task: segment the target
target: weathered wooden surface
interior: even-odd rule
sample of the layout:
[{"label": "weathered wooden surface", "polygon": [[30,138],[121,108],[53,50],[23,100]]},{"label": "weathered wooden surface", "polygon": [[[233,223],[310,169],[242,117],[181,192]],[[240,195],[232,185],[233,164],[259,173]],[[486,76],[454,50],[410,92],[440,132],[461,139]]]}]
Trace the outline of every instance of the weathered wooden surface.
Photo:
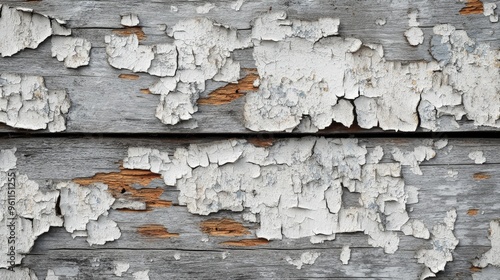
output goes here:
[{"label": "weathered wooden surface", "polygon": [[[387,60],[402,61],[432,60],[429,51],[429,42],[433,26],[447,22],[459,29],[467,31],[470,37],[479,43],[488,42],[494,50],[500,46],[498,38],[498,24],[491,23],[486,16],[477,13],[466,15],[458,13],[466,4],[459,1],[334,1],[246,1],[239,12],[229,8],[233,1],[215,1],[215,7],[207,14],[196,14],[196,7],[203,5],[207,1],[151,1],[138,3],[134,1],[91,1],[75,3],[70,1],[45,0],[41,1],[1,1],[13,7],[24,7],[66,21],[75,36],[89,40],[92,44],[90,65],[77,69],[68,69],[50,55],[50,39],[45,41],[35,50],[26,49],[10,58],[0,58],[0,69],[4,72],[12,72],[44,76],[48,88],[64,88],[68,90],[72,105],[67,120],[67,132],[140,133],[247,133],[243,120],[244,96],[224,105],[199,105],[199,111],[193,115],[193,119],[173,126],[162,124],[154,115],[160,97],[143,92],[158,79],[146,74],[134,73],[134,80],[119,78],[120,74],[131,74],[129,70],[118,70],[111,67],[106,60],[104,37],[121,28],[119,15],[132,12],[138,14],[141,20],[140,27],[146,36],[144,44],[171,41],[160,28],[165,23],[168,27],[183,19],[198,17],[208,17],[216,21],[239,29],[242,34],[248,34],[252,20],[268,11],[286,11],[291,19],[315,20],[321,17],[340,18],[340,35],[344,37],[355,37],[366,43],[374,43],[383,45]],[[418,9],[420,26],[425,36],[424,43],[416,47],[410,46],[403,35],[408,26],[408,12],[412,9]],[[252,56],[252,49],[236,50],[234,56],[243,68],[256,68]],[[475,127],[471,122],[464,119],[458,128],[446,128],[447,131],[499,130],[491,127]],[[225,83],[208,82],[205,96]],[[341,125],[324,130],[326,134],[347,130]],[[0,124],[0,131],[9,132],[20,131]],[[382,26],[376,25],[375,20],[385,18],[387,23]],[[354,131],[380,131],[377,129],[367,130],[354,127]],[[178,12],[171,12],[170,6],[178,7]]]},{"label": "weathered wooden surface", "polygon": [[[476,43],[488,43],[493,50],[500,47],[498,23],[493,23],[478,10],[462,11],[468,1],[438,1],[420,0],[410,1],[328,0],[306,1],[273,0],[245,1],[240,11],[229,8],[236,1],[79,1],[57,0],[23,1],[0,1],[12,7],[22,7],[66,21],[74,36],[88,39],[92,44],[90,65],[71,70],[51,56],[51,42],[48,38],[37,49],[26,49],[10,57],[0,57],[0,71],[43,76],[48,89],[67,89],[72,105],[66,119],[67,130],[49,136],[46,131],[27,131],[0,124],[0,150],[17,147],[17,170],[42,185],[72,180],[83,185],[94,182],[106,182],[112,192],[125,191],[146,201],[149,211],[110,210],[109,218],[117,222],[122,234],[116,241],[90,246],[84,238],[74,238],[62,227],[53,227],[37,239],[32,250],[22,261],[22,266],[35,270],[39,279],[44,279],[50,269],[61,279],[134,279],[133,273],[148,270],[150,279],[402,279],[418,279],[425,265],[417,263],[416,251],[430,247],[430,241],[402,235],[399,231],[399,249],[392,255],[368,244],[367,235],[360,233],[342,233],[322,244],[311,244],[309,238],[274,240],[257,239],[258,223],[245,222],[240,212],[221,211],[207,216],[192,214],[178,200],[179,190],[165,185],[159,175],[146,171],[120,169],[129,147],[146,147],[167,151],[171,156],[176,148],[237,137],[271,143],[302,134],[270,133],[255,133],[245,128],[243,112],[246,91],[252,89],[256,66],[252,48],[234,51],[233,58],[241,64],[243,81],[236,86],[223,88],[227,83],[208,81],[192,119],[173,126],[164,124],[154,115],[161,96],[151,94],[148,89],[159,79],[147,74],[115,69],[108,64],[104,39],[106,35],[134,32],[141,35],[141,44],[173,42],[163,29],[185,19],[204,17],[238,29],[240,35],[249,36],[254,19],[271,11],[285,11],[290,19],[315,20],[323,17],[340,18],[339,36],[359,38],[365,44],[382,44],[387,61],[433,61],[429,48],[434,25],[446,23],[466,32]],[[473,266],[473,261],[491,248],[488,232],[490,220],[500,219],[500,145],[497,128],[475,126],[463,117],[459,127],[444,129],[453,133],[432,133],[400,134],[379,129],[363,129],[355,125],[348,129],[337,122],[315,135],[362,137],[359,142],[371,151],[380,145],[386,153],[381,162],[389,162],[392,148],[410,150],[431,140],[450,138],[447,148],[437,151],[436,157],[419,165],[424,175],[415,175],[408,166],[401,167],[405,184],[419,188],[419,202],[408,208],[410,218],[421,219],[429,229],[444,218],[448,209],[456,208],[457,216],[454,233],[459,243],[445,269],[437,275],[437,279],[496,279],[500,269],[494,266],[482,269]],[[410,46],[403,34],[408,28],[408,13],[415,9],[419,11],[418,21],[426,39],[420,46]],[[300,271],[287,261],[288,257],[296,259],[306,252],[321,253],[313,265],[304,265]],[[137,13],[140,19],[140,27],[128,29],[120,25],[120,14]],[[352,249],[349,265],[343,265],[338,257],[346,244]],[[114,274],[115,262],[130,263],[130,269],[119,278]],[[467,156],[473,151],[482,151],[487,161],[481,165],[476,164]],[[195,8],[212,2],[216,6],[206,14],[198,14]],[[358,196],[341,197],[347,206],[358,205]],[[375,24],[378,19],[386,19],[385,25]],[[461,133],[468,137],[488,136],[491,138],[465,138]]]},{"label": "weathered wooden surface", "polygon": [[[164,187],[162,180],[154,179],[148,187],[158,187],[166,189],[160,200],[172,201],[173,206],[156,208],[146,212],[111,210],[110,217],[117,222],[122,232],[121,238],[102,246],[89,246],[84,239],[74,239],[62,228],[53,228],[37,240],[31,253],[23,260],[23,264],[35,270],[41,279],[51,268],[59,275],[68,275],[68,279],[113,279],[114,260],[130,263],[129,273],[124,275],[124,279],[131,279],[131,272],[149,269],[150,279],[183,278],[233,279],[282,278],[362,278],[417,279],[422,267],[414,258],[416,249],[429,247],[429,241],[402,235],[399,250],[394,254],[385,254],[382,249],[368,246],[365,234],[338,234],[336,240],[318,244],[311,244],[308,239],[288,239],[258,243],[254,246],[232,246],[221,243],[228,241],[238,241],[244,239],[255,239],[256,224],[243,222],[240,213],[222,212],[208,216],[199,216],[188,213],[186,208],[177,204],[177,191],[171,187]],[[479,269],[471,269],[471,262],[489,249],[490,243],[487,238],[489,221],[498,218],[498,208],[500,165],[499,142],[495,139],[450,139],[448,145],[451,149],[438,152],[436,158],[421,164],[422,176],[413,174],[407,167],[402,167],[405,184],[419,187],[419,203],[414,205],[409,217],[421,219],[429,226],[441,220],[449,208],[456,207],[458,216],[455,226],[455,234],[460,242],[453,254],[454,261],[447,264],[446,270],[438,275],[440,279],[468,279]],[[97,173],[119,172],[120,161],[126,156],[128,146],[141,146],[170,151],[177,147],[192,143],[207,143],[215,139],[193,139],[175,140],[144,138],[75,137],[63,138],[11,138],[3,137],[0,143],[0,150],[17,146],[18,170],[37,182],[71,180],[78,178],[91,178]],[[202,223],[213,218],[228,218],[242,223],[244,229],[235,231],[226,236],[210,236],[202,231]],[[360,139],[360,145],[366,145],[369,150],[378,145],[389,151],[395,146],[406,151],[424,143],[426,139]],[[297,258],[305,251],[322,253],[313,265],[305,265],[300,271],[286,262],[285,257]],[[162,238],[138,232],[142,228],[153,225],[163,225],[169,232],[179,234]],[[350,245],[352,253],[349,265],[342,265],[338,258],[343,245]],[[483,152],[488,162],[477,166],[467,155],[479,149]],[[449,177],[449,169],[459,173],[455,177]],[[381,162],[389,160],[386,155]]]}]

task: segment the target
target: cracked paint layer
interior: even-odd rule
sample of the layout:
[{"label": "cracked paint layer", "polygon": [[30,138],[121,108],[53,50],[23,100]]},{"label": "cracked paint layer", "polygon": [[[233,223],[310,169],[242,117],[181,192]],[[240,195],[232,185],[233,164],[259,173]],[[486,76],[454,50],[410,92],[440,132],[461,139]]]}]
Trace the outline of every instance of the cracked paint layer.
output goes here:
[{"label": "cracked paint layer", "polygon": [[341,260],[342,264],[347,265],[349,262],[350,257],[351,253],[351,248],[350,250],[349,246],[343,246],[341,251],[340,258],[340,262]]},{"label": "cracked paint layer", "polygon": [[[27,176],[16,171],[15,169],[16,165],[15,148],[0,151],[0,207],[5,210],[0,213],[0,219],[2,222],[2,226],[0,230],[0,247],[6,249],[0,256],[0,268],[13,267],[20,264],[25,255],[29,253],[36,239],[42,234],[48,231],[51,226],[62,226],[63,221],[56,213],[56,203],[59,195],[58,191],[38,185],[35,181],[29,180]],[[15,274],[28,274],[28,270],[17,268]],[[14,279],[30,279],[28,278],[11,278]],[[1,277],[3,280],[8,278]]]},{"label": "cracked paint layer", "polygon": [[[349,125],[355,109],[357,123],[363,128],[379,127],[385,130],[413,131],[420,127],[431,130],[444,129],[458,125],[456,121],[465,116],[477,126],[500,127],[500,85],[496,82],[500,77],[497,64],[500,51],[491,49],[488,44],[477,44],[468,37],[466,32],[458,30],[449,25],[435,25],[431,45],[431,52],[437,61],[408,63],[385,61],[381,46],[366,44],[355,38],[343,38],[336,36],[336,32],[324,33],[321,20],[309,22],[286,20],[286,13],[272,13],[257,19],[253,25],[254,55],[260,78],[259,90],[246,96],[244,112],[246,128],[256,131],[291,131],[297,128],[303,119],[309,122],[310,131],[327,128],[333,121]],[[354,110],[344,110],[336,114],[334,108],[341,100],[349,100]],[[418,28],[417,13],[412,11],[409,22],[412,28]],[[486,81],[479,84],[475,82],[480,79]]]},{"label": "cracked paint layer", "polygon": [[138,17],[137,14],[129,13],[131,14],[122,15],[121,18],[121,25],[128,27],[133,27],[139,25],[140,22]]},{"label": "cracked paint layer", "polygon": [[470,152],[468,155],[469,158],[474,161],[475,164],[482,164],[486,162],[486,160],[485,156],[484,156],[482,151],[472,151],[474,152]]},{"label": "cracked paint layer", "polygon": [[69,97],[65,90],[50,90],[46,88],[43,77],[9,73],[4,73],[0,75],[0,122],[4,123],[12,127],[34,130],[47,129],[51,132],[58,132],[66,129],[66,115],[69,111],[70,103]]},{"label": "cracked paint layer", "polygon": [[113,261],[114,267],[114,274],[117,276],[121,277],[123,273],[127,272],[130,267],[130,264],[125,262],[115,261],[114,263]]},{"label": "cracked paint layer", "polygon": [[120,69],[127,69],[137,72],[147,72],[152,75],[163,77],[149,89],[151,93],[160,95],[160,103],[156,111],[156,115],[163,123],[172,125],[184,120],[192,119],[192,114],[198,110],[196,102],[201,94],[205,89],[205,84],[207,80],[221,81],[231,83],[236,83],[240,77],[240,65],[232,59],[232,52],[237,49],[243,49],[250,45],[249,38],[243,39],[239,38],[236,30],[226,27],[206,18],[179,21],[168,34],[174,40],[174,44],[160,44],[151,46],[139,45],[137,37],[133,34],[125,37],[116,35],[106,36],[108,62],[114,67]]},{"label": "cracked paint layer", "polygon": [[494,220],[490,222],[489,234],[488,238],[490,239],[491,243],[491,249],[485,253],[478,259],[474,260],[473,264],[474,266],[483,268],[489,265],[494,265],[492,266],[500,267],[500,220]]},{"label": "cracked paint layer", "polygon": [[59,205],[64,219],[64,226],[67,231],[71,233],[73,237],[87,237],[87,242],[91,245],[95,244],[102,245],[108,241],[112,241],[117,239],[122,235],[116,223],[108,218],[108,212],[116,199],[108,192],[108,186],[101,183],[96,183],[84,186],[71,182],[62,182],[57,185],[57,189],[60,190],[60,201]]},{"label": "cracked paint layer", "polygon": [[490,22],[494,23],[498,22],[498,14],[496,14],[495,10],[497,7],[498,6],[494,3],[484,3],[483,6],[484,8],[483,15],[489,17]]},{"label": "cracked paint layer", "polygon": [[409,29],[407,29],[404,33],[405,36],[410,45],[415,46],[417,46],[423,43],[424,39],[423,32],[418,26],[420,25],[418,21],[417,20],[418,14],[418,10],[413,10],[408,13],[408,16],[409,20],[408,23]]},{"label": "cracked paint layer", "polygon": [[285,260],[290,264],[295,266],[296,268],[300,270],[303,266],[304,265],[310,265],[314,264],[316,260],[321,254],[322,253],[312,252],[305,252],[303,253],[302,253],[299,259],[293,259],[289,256],[286,256]]},{"label": "cracked paint layer", "polygon": [[68,37],[57,36],[53,36],[51,40],[52,48],[52,56],[57,58],[58,61],[64,61],[65,67],[70,68],[77,68],[81,66],[88,65],[90,60],[90,55],[91,43],[87,40],[82,38]]},{"label": "cracked paint layer", "polygon": [[70,35],[72,31],[62,26],[65,22],[55,19],[53,19],[45,15],[33,12],[28,9],[15,8],[4,5],[0,5],[0,34],[2,34],[2,40],[0,40],[0,55],[3,57],[11,56],[26,48],[35,49],[46,39],[52,35]]},{"label": "cracked paint layer", "polygon": [[430,277],[435,277],[435,272],[444,271],[447,262],[453,261],[452,253],[460,241],[455,236],[453,232],[455,223],[457,216],[456,209],[451,210],[447,211],[446,216],[443,223],[439,223],[434,226],[431,231],[431,239],[432,249],[422,249],[417,252],[416,257],[419,263],[423,263],[426,267],[421,275],[421,280]]},{"label": "cracked paint layer", "polygon": [[21,280],[19,279],[26,280],[38,280],[38,279],[34,271],[28,268],[24,267],[17,267],[12,270],[0,269],[0,279],[7,280]]},{"label": "cracked paint layer", "polygon": [[[179,190],[179,204],[186,205],[189,212],[201,215],[206,215],[224,210],[243,212],[243,217],[249,221],[261,223],[256,232],[257,238],[274,239],[310,237],[313,244],[335,239],[335,233],[364,232],[368,237],[368,243],[375,247],[382,247],[386,253],[393,253],[398,249],[399,239],[397,232],[405,229],[406,234],[429,239],[424,225],[409,219],[407,205],[418,202],[417,189],[411,186],[406,186],[401,175],[402,164],[413,165],[432,158],[433,150],[419,148],[416,157],[414,152],[401,152],[399,161],[379,163],[385,151],[380,147],[369,150],[358,144],[356,139],[329,139],[313,137],[278,141],[267,147],[257,147],[243,140],[228,140],[209,144],[191,145],[186,148],[178,148],[172,156],[151,148],[129,148],[128,157],[124,159],[124,167],[130,169],[144,169],[160,174],[168,186],[176,186]],[[342,192],[360,193],[360,205],[348,207],[342,204]]]}]

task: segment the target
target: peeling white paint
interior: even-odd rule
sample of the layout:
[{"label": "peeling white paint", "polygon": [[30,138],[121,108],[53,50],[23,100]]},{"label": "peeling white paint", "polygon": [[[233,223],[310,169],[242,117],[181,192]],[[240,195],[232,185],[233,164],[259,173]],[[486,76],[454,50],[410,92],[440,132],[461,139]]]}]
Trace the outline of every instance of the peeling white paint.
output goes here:
[{"label": "peeling white paint", "polygon": [[211,3],[207,3],[205,4],[196,8],[196,12],[199,14],[206,14],[210,12],[214,7],[215,9],[215,5]]},{"label": "peeling white paint", "polygon": [[0,75],[0,122],[4,123],[12,127],[35,130],[48,128],[50,132],[58,132],[66,129],[65,122],[65,115],[69,112],[70,100],[65,90],[50,90],[46,88],[43,77],[17,74],[4,73]]},{"label": "peeling white paint", "polygon": [[177,253],[174,253],[174,259],[176,260],[180,260],[181,258],[181,254],[179,252],[175,252]]},{"label": "peeling white paint", "polygon": [[60,25],[57,20],[52,19],[48,16],[32,12],[32,10],[22,10],[24,9],[10,7],[6,5],[0,5],[1,14],[0,19],[0,34],[2,34],[2,38],[0,41],[0,53],[2,57],[11,56],[26,48],[36,49],[42,42],[53,34],[64,35],[69,35],[71,32]]},{"label": "peeling white paint", "polygon": [[134,278],[134,280],[149,280],[149,270],[146,270],[142,271],[138,271],[133,273],[132,275]]},{"label": "peeling white paint", "polygon": [[424,39],[424,35],[422,30],[420,28],[416,27],[410,27],[409,29],[404,32],[404,34],[406,38],[410,45],[415,46],[417,46],[423,43]]},{"label": "peeling white paint", "polygon": [[64,217],[64,226],[67,231],[71,233],[77,233],[72,237],[82,236],[87,237],[87,242],[91,245],[95,244],[100,245],[104,244],[108,241],[112,241],[118,239],[121,235],[119,228],[115,222],[107,218],[108,212],[115,200],[111,194],[107,190],[107,185],[101,183],[97,183],[86,186],[82,186],[72,182],[61,182],[56,186],[60,191],[60,206],[61,212]]},{"label": "peeling white paint", "polygon": [[489,16],[489,18],[490,22],[494,23],[498,22],[498,14],[496,14],[495,10],[497,7],[498,6],[494,3],[483,3],[483,15],[485,16]]},{"label": "peeling white paint", "polygon": [[247,48],[250,44],[249,38],[239,38],[236,30],[225,27],[210,20],[202,18],[182,21],[173,26],[170,35],[173,39],[178,55],[177,64],[177,71],[175,77],[163,78],[149,89],[152,93],[161,95],[159,105],[156,111],[156,117],[166,124],[175,124],[182,120],[192,119],[192,114],[198,110],[196,102],[200,95],[205,89],[205,80],[211,80],[236,83],[239,78],[240,65],[232,59],[232,52],[237,49]]},{"label": "peeling white paint", "polygon": [[433,277],[434,274],[445,269],[446,263],[453,260],[452,253],[460,241],[455,236],[453,232],[457,215],[455,209],[447,211],[446,216],[443,223],[436,224],[432,229],[431,234],[432,238],[431,239],[432,249],[422,249],[417,252],[416,257],[419,263],[423,263],[426,267],[421,275],[421,279],[424,279],[428,277]]},{"label": "peeling white paint", "polygon": [[114,209],[120,209],[139,210],[145,210],[147,209],[147,205],[144,201],[132,200],[124,198],[117,198],[111,207]]},{"label": "peeling white paint", "polygon": [[342,264],[347,265],[349,262],[351,254],[351,248],[350,250],[349,246],[343,246],[342,249],[340,256],[340,261],[341,259]]},{"label": "peeling white paint", "polygon": [[[15,170],[16,162],[16,158],[14,154],[17,149],[0,150],[0,207],[5,210],[0,212],[0,220],[3,224],[0,228],[0,248],[6,249],[0,256],[0,268],[12,267],[16,265],[20,264],[25,255],[29,253],[36,239],[42,234],[48,231],[51,226],[62,226],[63,221],[56,213],[56,204],[59,193],[55,190],[41,188],[36,182],[29,180],[27,176],[19,173]],[[14,205],[12,209],[8,207]],[[22,274],[26,272],[18,272]]]},{"label": "peeling white paint", "polygon": [[491,243],[491,249],[489,250],[480,257],[473,262],[474,266],[483,268],[491,264],[492,266],[500,267],[500,220],[494,220],[490,222],[489,234],[488,238],[490,239]]},{"label": "peeling white paint", "polygon": [[0,279],[5,280],[38,280],[38,279],[34,271],[28,268],[24,267],[17,267],[13,268],[13,271],[5,269],[0,269]]},{"label": "peeling white paint", "polygon": [[[335,233],[352,232],[363,232],[369,236],[368,243],[375,247],[382,247],[386,253],[394,253],[398,248],[399,240],[397,233],[410,220],[405,205],[418,202],[417,188],[405,185],[401,175],[401,164],[397,162],[378,163],[383,156],[383,149],[377,146],[370,152],[364,147],[358,145],[355,139],[302,138],[276,142],[269,148],[256,147],[243,140],[230,140],[201,145],[191,145],[187,148],[178,148],[171,158],[164,152],[148,148],[130,148],[128,157],[124,161],[124,167],[130,169],[145,169],[161,175],[167,185],[179,188],[179,204],[186,205],[189,212],[204,215],[224,210],[244,212],[244,219],[261,223],[256,232],[257,237],[271,239],[310,237],[313,244],[335,239]],[[342,205],[342,192],[347,191],[360,193],[360,207],[346,207]],[[416,154],[424,153],[422,158],[411,153],[411,164],[418,167],[419,162],[433,158],[425,154],[434,151],[418,147]],[[421,238],[420,228],[416,227],[414,234]]]},{"label": "peeling white paint", "polygon": [[59,275],[58,277],[52,269],[48,269],[46,278],[44,279],[47,280],[59,280]]},{"label": "peeling white paint", "polygon": [[113,262],[114,266],[114,274],[117,276],[121,277],[123,273],[127,272],[130,267],[130,264],[125,262],[118,261],[114,261],[116,262]]},{"label": "peeling white paint", "polygon": [[241,8],[245,1],[246,0],[238,0],[234,1],[231,5],[231,9],[236,10],[234,11],[239,11]]},{"label": "peeling white paint", "polygon": [[386,23],[386,19],[384,18],[380,18],[376,19],[375,23],[380,26],[384,26]]},{"label": "peeling white paint", "polygon": [[420,163],[426,160],[430,160],[436,156],[436,152],[432,148],[425,146],[419,146],[414,148],[413,152],[407,151],[403,152],[398,148],[394,148],[392,151],[392,155],[394,160],[400,162],[404,166],[411,166],[411,170],[414,174],[421,175],[423,174],[419,167]]},{"label": "peeling white paint", "polygon": [[56,57],[58,61],[64,61],[65,67],[70,68],[77,68],[81,66],[88,65],[90,60],[90,55],[91,43],[85,39],[81,38],[69,37],[53,36],[51,40],[52,47],[51,49],[52,53],[52,57]]},{"label": "peeling white paint", "polygon": [[293,259],[289,256],[286,256],[285,260],[290,264],[295,266],[296,268],[300,270],[303,266],[304,265],[312,265],[321,254],[322,253],[310,252],[305,252],[303,253],[302,253],[299,259]]},{"label": "peeling white paint", "polygon": [[474,152],[470,152],[468,155],[469,158],[474,161],[475,164],[482,164],[486,162],[486,160],[485,156],[484,156],[482,151],[472,151]]},{"label": "peeling white paint", "polygon": [[129,13],[131,14],[122,15],[121,18],[121,25],[129,27],[133,27],[139,25],[140,22],[138,17],[137,14]]},{"label": "peeling white paint", "polygon": [[178,7],[176,6],[171,5],[170,7],[170,11],[174,13],[177,13],[178,11]]}]

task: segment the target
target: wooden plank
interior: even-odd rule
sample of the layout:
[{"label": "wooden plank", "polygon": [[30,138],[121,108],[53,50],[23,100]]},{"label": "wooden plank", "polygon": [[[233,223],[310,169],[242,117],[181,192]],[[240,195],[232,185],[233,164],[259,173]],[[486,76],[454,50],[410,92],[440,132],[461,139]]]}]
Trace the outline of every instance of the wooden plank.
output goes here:
[{"label": "wooden plank", "polygon": [[[114,242],[109,242],[102,246],[89,246],[83,238],[74,239],[62,228],[53,228],[37,240],[32,251],[23,261],[24,265],[33,269],[42,279],[49,268],[61,274],[78,271],[77,276],[67,279],[115,279],[113,262],[118,261],[130,263],[130,270],[122,278],[132,279],[131,273],[148,269],[150,279],[179,278],[202,278],[215,279],[238,278],[252,279],[263,278],[377,278],[400,279],[402,274],[408,279],[417,279],[423,268],[414,257],[417,249],[428,248],[429,241],[401,235],[399,250],[394,254],[385,254],[382,249],[370,247],[366,235],[360,233],[348,234],[338,234],[335,240],[319,244],[311,244],[307,238],[276,240],[269,242],[256,242],[254,246],[234,246],[234,242],[244,239],[254,240],[258,224],[243,221],[241,213],[224,211],[208,216],[191,215],[185,206],[178,206],[178,191],[172,187],[165,187],[160,179],[154,179],[147,188],[161,187],[166,191],[158,199],[172,201],[173,206],[156,208],[148,212],[110,210],[110,218],[117,222],[123,235]],[[423,175],[415,175],[407,166],[403,166],[404,184],[419,187],[419,202],[412,205],[411,218],[421,219],[429,227],[441,221],[449,208],[456,208],[458,216],[454,232],[460,242],[453,254],[454,261],[447,264],[446,270],[437,276],[445,279],[454,277],[469,278],[475,270],[471,270],[471,262],[490,248],[488,233],[489,221],[498,218],[500,190],[498,180],[500,176],[500,143],[495,139],[449,139],[448,146],[438,152],[435,158],[420,165]],[[164,150],[172,153],[175,148],[194,143],[210,143],[217,138],[160,139],[135,137],[126,138],[101,136],[84,138],[74,137],[49,138],[44,137],[11,138],[3,137],[0,142],[0,149],[17,147],[18,171],[41,183],[50,180],[55,182],[93,176],[97,173],[108,172],[119,172],[120,161],[126,156],[128,147],[140,146]],[[380,144],[386,153],[381,162],[390,161],[388,154],[394,147],[407,151],[424,144],[429,140],[407,138],[393,139],[387,138],[359,139],[360,144],[371,150]],[[241,224],[243,230],[224,236],[212,236],[204,232],[201,225],[209,219],[230,219]],[[300,271],[286,261],[286,257],[299,258],[305,251],[322,253],[313,265],[304,265]],[[339,257],[343,245],[351,245],[352,254],[349,265],[341,265]],[[475,164],[468,157],[469,152],[482,150],[488,162],[482,165]],[[157,230],[160,225],[166,228],[162,235],[146,234],[141,229],[151,227],[150,232]],[[455,176],[450,176],[449,170],[457,172]]]},{"label": "wooden plank", "polygon": [[[495,34],[495,26],[484,15],[459,15],[465,4],[455,1],[414,1],[406,3],[399,1],[353,1],[345,0],[333,2],[324,0],[309,2],[307,8],[298,1],[246,1],[240,11],[231,10],[230,6],[233,1],[212,1],[217,6],[205,15],[196,14],[196,7],[209,2],[175,1],[153,1],[138,4],[134,1],[89,1],[75,5],[72,1],[46,0],[42,1],[3,1],[5,5],[25,7],[67,21],[76,36],[85,38],[93,44],[90,66],[77,69],[68,69],[50,55],[50,38],[35,50],[24,50],[10,58],[0,58],[0,67],[2,71],[44,76],[48,88],[54,89],[63,88],[68,90],[72,103],[67,122],[66,133],[249,133],[243,122],[244,96],[224,105],[199,105],[199,112],[195,113],[192,120],[172,126],[163,124],[154,116],[160,97],[148,94],[146,89],[157,80],[146,74],[134,73],[134,80],[119,78],[121,74],[129,75],[131,71],[115,69],[108,65],[104,48],[104,36],[113,34],[113,30],[121,28],[119,15],[132,12],[139,14],[142,30],[146,35],[145,44],[171,41],[159,27],[163,24],[170,26],[183,19],[205,16],[222,23],[239,29],[242,34],[249,33],[251,21],[271,8],[275,11],[285,10],[291,19],[315,20],[321,17],[339,18],[341,23],[340,36],[360,38],[364,43],[382,44],[387,60],[406,61],[432,60],[429,53],[429,42],[433,26],[442,23],[449,23],[468,32],[469,36],[479,43],[487,41],[494,49],[500,47],[500,41]],[[420,26],[426,38],[423,44],[416,47],[410,46],[403,35],[407,27],[407,14],[410,9],[418,9]],[[256,68],[252,55],[252,48],[234,52],[235,60],[240,62],[243,68]],[[448,127],[443,131],[499,131],[491,127],[476,127],[464,118],[458,128]],[[381,132],[380,128],[367,130],[356,127],[349,129],[336,124],[321,132],[328,134],[351,132]],[[203,98],[225,83],[209,82]],[[4,125],[0,124],[0,132],[26,132]],[[378,18],[385,18],[387,22],[383,27],[374,23]],[[170,11],[170,6],[177,6],[179,11],[175,13]]]}]

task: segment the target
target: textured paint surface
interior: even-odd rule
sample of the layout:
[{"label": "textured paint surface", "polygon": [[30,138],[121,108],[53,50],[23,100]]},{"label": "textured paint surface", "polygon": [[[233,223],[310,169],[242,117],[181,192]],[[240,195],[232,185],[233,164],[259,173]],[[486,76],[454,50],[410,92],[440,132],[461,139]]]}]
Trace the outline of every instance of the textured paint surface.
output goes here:
[{"label": "textured paint surface", "polygon": [[45,87],[45,83],[43,77],[17,74],[4,73],[0,75],[0,122],[4,123],[12,127],[35,130],[44,129],[48,128],[49,132],[58,132],[66,129],[66,116],[70,107],[70,100],[65,90],[50,90]]}]

